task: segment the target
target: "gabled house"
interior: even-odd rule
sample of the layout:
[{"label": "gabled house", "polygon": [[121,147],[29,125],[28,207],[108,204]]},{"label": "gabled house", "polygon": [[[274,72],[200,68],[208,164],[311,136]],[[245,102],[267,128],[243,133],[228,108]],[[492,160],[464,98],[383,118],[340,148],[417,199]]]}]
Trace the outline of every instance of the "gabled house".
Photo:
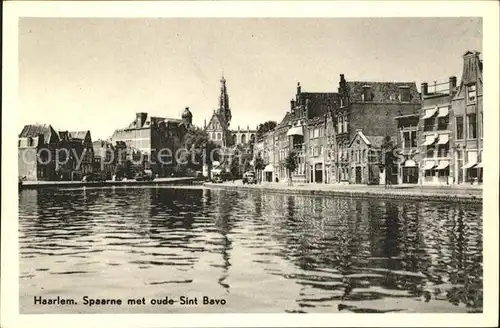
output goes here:
[{"label": "gabled house", "polygon": [[385,137],[383,136],[366,136],[361,129],[358,129],[348,145],[347,150],[350,160],[349,165],[349,169],[352,173],[349,177],[348,183],[353,184],[377,184],[382,183],[386,180],[382,177],[383,171],[380,165],[380,158],[381,146],[383,145]]},{"label": "gabled house", "polygon": [[52,126],[47,124],[35,124],[31,125],[25,125],[18,138],[18,176],[23,179],[28,180],[53,180],[55,177],[56,161],[56,152],[59,142],[59,136]]}]

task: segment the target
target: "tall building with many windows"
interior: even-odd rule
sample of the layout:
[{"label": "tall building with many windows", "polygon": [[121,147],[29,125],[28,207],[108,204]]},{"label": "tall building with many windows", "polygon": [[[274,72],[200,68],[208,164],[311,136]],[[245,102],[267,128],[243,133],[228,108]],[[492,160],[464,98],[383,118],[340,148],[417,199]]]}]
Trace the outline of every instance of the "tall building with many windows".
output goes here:
[{"label": "tall building with many windows", "polygon": [[455,139],[453,159],[454,159],[454,172],[453,176],[455,183],[482,183],[483,167],[482,160],[484,127],[483,122],[483,63],[480,57],[480,53],[475,51],[467,51],[463,56],[463,68],[461,80],[456,93],[452,100],[452,110]]}]

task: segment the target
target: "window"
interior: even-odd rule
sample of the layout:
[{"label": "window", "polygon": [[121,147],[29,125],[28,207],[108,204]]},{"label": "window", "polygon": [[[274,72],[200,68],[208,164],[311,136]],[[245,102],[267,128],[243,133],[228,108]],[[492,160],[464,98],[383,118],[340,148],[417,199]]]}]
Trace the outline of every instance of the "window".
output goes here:
[{"label": "window", "polygon": [[476,85],[471,85],[467,87],[467,103],[470,104],[475,104],[476,102]]},{"label": "window", "polygon": [[409,102],[410,100],[410,91],[409,87],[405,86],[404,87],[400,87],[399,91],[400,93],[399,97],[401,102]]},{"label": "window", "polygon": [[427,147],[426,152],[426,157],[429,158],[433,158],[434,156],[434,149],[435,151],[434,147]]},{"label": "window", "polygon": [[221,133],[217,133],[217,140],[221,140],[222,136],[221,137]]},{"label": "window", "polygon": [[448,157],[449,153],[449,148],[448,144],[444,145],[439,145],[438,148],[438,157]]},{"label": "window", "polygon": [[363,149],[362,153],[362,157],[363,161],[366,161],[366,149]]},{"label": "window", "polygon": [[464,137],[464,133],[463,128],[464,130],[463,123],[463,116],[457,116],[456,119],[456,139],[458,140],[462,140]]},{"label": "window", "polygon": [[434,129],[434,124],[435,120],[434,118],[424,119],[424,131],[433,131]]},{"label": "window", "polygon": [[343,128],[343,119],[344,118],[340,117],[338,119],[338,133],[343,133],[342,126]]},{"label": "window", "polygon": [[438,130],[446,130],[448,129],[449,117],[447,116],[443,117],[439,117],[438,120]]},{"label": "window", "polygon": [[348,123],[347,114],[345,114],[343,120],[344,125],[343,130],[343,131],[345,134],[348,130]]},{"label": "window", "polygon": [[469,114],[467,115],[468,123],[468,139],[475,139],[477,136],[477,129],[476,118],[476,114]]}]

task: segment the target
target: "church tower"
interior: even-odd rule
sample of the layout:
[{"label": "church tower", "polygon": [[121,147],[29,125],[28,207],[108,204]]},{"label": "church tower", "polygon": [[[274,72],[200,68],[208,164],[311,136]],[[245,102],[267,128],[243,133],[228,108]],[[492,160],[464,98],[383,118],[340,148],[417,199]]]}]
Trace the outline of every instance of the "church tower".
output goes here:
[{"label": "church tower", "polygon": [[229,105],[229,98],[227,92],[226,81],[223,75],[220,81],[221,83],[221,92],[219,98],[219,107],[217,112],[220,116],[224,118],[226,125],[226,127],[229,127],[230,123],[232,117],[231,112]]}]

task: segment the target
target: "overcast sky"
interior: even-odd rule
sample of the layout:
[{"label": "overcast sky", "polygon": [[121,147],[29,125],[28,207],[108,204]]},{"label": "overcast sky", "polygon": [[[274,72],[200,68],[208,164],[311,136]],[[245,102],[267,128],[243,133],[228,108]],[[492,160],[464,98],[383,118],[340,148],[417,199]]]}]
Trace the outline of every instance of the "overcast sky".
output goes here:
[{"label": "overcast sky", "polygon": [[178,117],[185,106],[190,106],[195,124],[202,125],[217,106],[222,71],[226,78],[233,119],[231,126],[252,127],[267,120],[280,121],[289,107],[289,102],[295,95],[297,81],[301,81],[303,92],[336,92],[340,74],[344,73],[347,80],[380,81],[413,81],[417,83],[447,80],[452,75],[461,76],[463,54],[467,50],[482,50],[482,21],[474,18],[403,18],[253,19],[131,19],[21,18],[19,26],[19,91],[21,104],[19,132],[24,124],[49,123],[59,130],[75,130],[90,129],[94,139],[109,137],[116,128],[122,128],[135,118],[135,112],[144,111],[157,116]]}]

